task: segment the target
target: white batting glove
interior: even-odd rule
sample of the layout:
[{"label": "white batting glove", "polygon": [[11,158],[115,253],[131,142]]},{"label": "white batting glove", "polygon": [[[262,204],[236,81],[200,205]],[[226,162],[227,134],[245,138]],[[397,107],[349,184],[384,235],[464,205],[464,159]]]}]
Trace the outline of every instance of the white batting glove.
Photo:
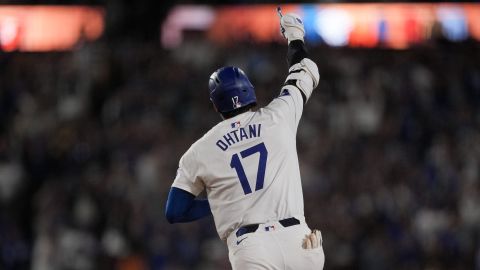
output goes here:
[{"label": "white batting glove", "polygon": [[315,229],[310,234],[306,235],[304,239],[303,238],[302,247],[304,249],[314,249],[319,247],[322,246],[322,236],[320,231]]},{"label": "white batting glove", "polygon": [[280,17],[280,26],[282,35],[287,39],[289,43],[294,40],[300,40],[304,41],[305,30],[304,27],[303,22],[299,16],[293,13],[288,13]]}]

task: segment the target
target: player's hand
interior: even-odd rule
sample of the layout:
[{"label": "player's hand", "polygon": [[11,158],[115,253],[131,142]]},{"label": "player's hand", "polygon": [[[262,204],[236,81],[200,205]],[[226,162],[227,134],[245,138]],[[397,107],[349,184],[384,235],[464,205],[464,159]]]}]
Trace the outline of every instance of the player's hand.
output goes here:
[{"label": "player's hand", "polygon": [[310,233],[311,234],[306,235],[304,239],[303,238],[302,247],[304,249],[314,249],[319,247],[322,246],[322,236],[320,231],[315,229]]},{"label": "player's hand", "polygon": [[294,40],[300,40],[304,41],[304,39],[305,31],[303,22],[299,16],[293,13],[288,13],[282,16],[280,12],[279,11],[280,17],[280,27],[282,35],[287,39],[289,43]]}]

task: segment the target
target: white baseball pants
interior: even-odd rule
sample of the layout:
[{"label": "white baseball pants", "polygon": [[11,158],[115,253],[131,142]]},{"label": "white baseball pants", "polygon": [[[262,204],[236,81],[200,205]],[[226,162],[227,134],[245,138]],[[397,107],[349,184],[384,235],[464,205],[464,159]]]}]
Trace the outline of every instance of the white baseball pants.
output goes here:
[{"label": "white baseball pants", "polygon": [[311,230],[304,221],[299,224],[288,227],[283,227],[279,222],[270,222],[272,223],[260,224],[255,232],[245,234],[239,237],[236,236],[235,231],[231,233],[227,240],[229,252],[229,257],[233,270],[314,270],[322,270],[324,265],[325,259],[323,247],[307,250],[302,248],[302,241],[306,235],[311,233]]}]

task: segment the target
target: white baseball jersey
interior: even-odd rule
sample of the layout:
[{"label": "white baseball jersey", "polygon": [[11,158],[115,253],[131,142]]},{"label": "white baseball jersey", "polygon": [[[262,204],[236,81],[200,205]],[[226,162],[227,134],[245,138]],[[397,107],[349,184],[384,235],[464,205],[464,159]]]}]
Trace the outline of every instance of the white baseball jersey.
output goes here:
[{"label": "white baseball jersey", "polygon": [[[215,222],[217,231],[221,239],[226,240],[230,233],[244,225],[270,222],[292,217],[303,219],[304,212],[303,197],[296,145],[296,132],[303,109],[303,101],[301,93],[297,87],[291,85],[283,86],[280,96],[276,98],[267,106],[255,112],[249,111],[220,122],[190,147],[180,160],[177,175],[172,186],[185,190],[195,195],[200,194],[205,188]],[[312,78],[304,80],[312,85]]]}]

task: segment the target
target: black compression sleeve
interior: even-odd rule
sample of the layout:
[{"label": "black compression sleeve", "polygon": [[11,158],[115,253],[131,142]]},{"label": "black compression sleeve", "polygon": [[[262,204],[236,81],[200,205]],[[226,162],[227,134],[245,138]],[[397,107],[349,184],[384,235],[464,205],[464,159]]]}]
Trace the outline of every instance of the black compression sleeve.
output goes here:
[{"label": "black compression sleeve", "polygon": [[304,42],[300,40],[295,40],[290,42],[288,46],[287,59],[290,68],[294,64],[298,63],[304,58],[308,57],[308,55]]},{"label": "black compression sleeve", "polygon": [[[308,57],[308,55],[304,42],[300,40],[295,40],[290,42],[288,46],[287,59],[289,65],[289,69],[292,65],[299,63],[302,59]],[[285,82],[285,85],[292,85],[298,88],[296,85],[296,80],[289,80]],[[301,91],[299,90],[302,96],[303,101],[304,105],[306,102],[306,98],[305,94]]]}]

